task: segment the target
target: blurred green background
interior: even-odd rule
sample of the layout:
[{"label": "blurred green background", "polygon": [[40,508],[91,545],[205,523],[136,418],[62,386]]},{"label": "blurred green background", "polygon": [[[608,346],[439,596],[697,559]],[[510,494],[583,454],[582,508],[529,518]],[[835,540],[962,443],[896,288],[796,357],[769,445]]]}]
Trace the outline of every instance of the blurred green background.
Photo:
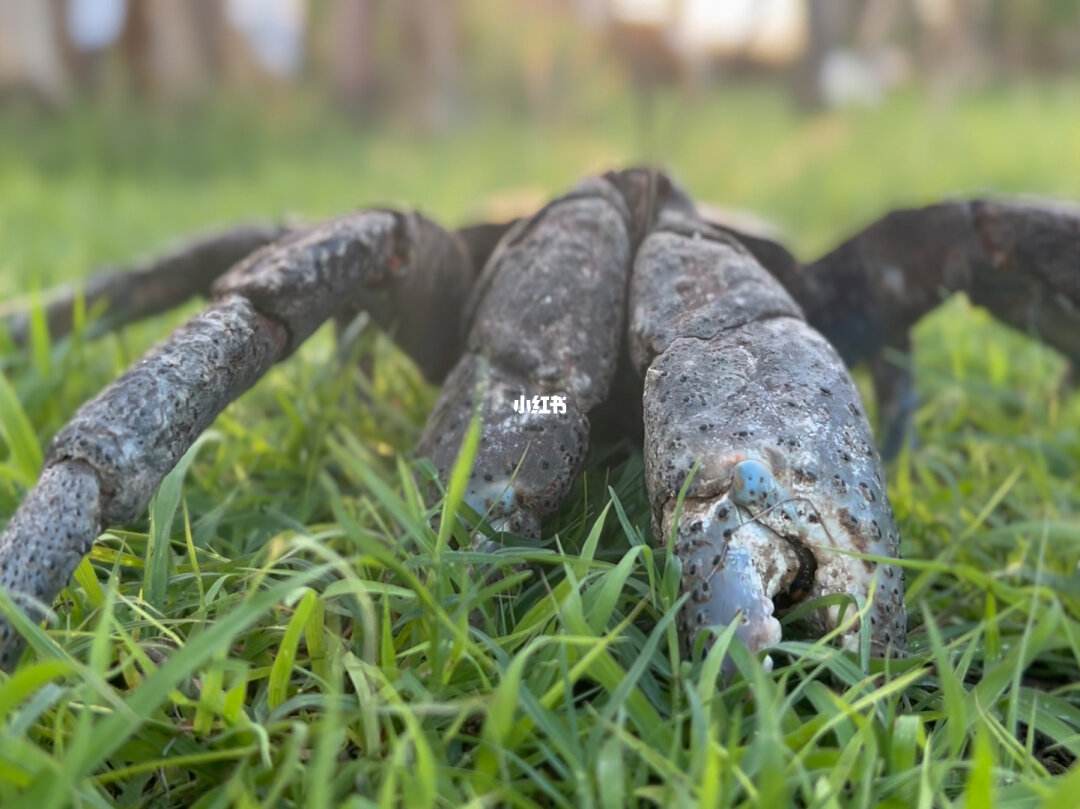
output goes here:
[{"label": "blurred green background", "polygon": [[888,207],[959,194],[1014,192],[1080,197],[1080,12],[1074,2],[1001,3],[988,0],[698,2],[694,0],[449,0],[195,0],[187,4],[148,0],[0,0],[0,295],[5,298],[86,274],[100,263],[128,259],[199,228],[251,217],[321,216],[376,202],[418,206],[449,223],[520,214],[586,173],[629,162],[652,161],[669,168],[700,200],[772,220],[804,256],[824,249]]}]

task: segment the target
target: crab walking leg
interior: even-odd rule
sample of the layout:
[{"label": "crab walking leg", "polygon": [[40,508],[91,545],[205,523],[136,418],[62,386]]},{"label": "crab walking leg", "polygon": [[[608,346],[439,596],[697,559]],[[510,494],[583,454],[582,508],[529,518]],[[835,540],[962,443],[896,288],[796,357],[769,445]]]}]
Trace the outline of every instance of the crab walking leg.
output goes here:
[{"label": "crab walking leg", "polygon": [[355,298],[355,305],[336,317],[340,336],[360,312],[366,312],[374,323],[393,338],[398,347],[411,356],[429,381],[439,384],[462,354],[462,300],[501,237],[512,224],[486,223],[463,227],[453,233],[471,259],[467,272],[438,270],[447,257],[443,242],[413,240],[435,252],[430,255],[415,256],[418,266],[432,267],[433,271],[405,276],[397,283],[367,290]]},{"label": "crab walking leg", "polygon": [[[470,506],[488,517],[495,528],[537,537],[542,517],[554,511],[568,492],[580,468],[588,443],[588,412],[607,396],[618,357],[631,252],[630,215],[620,191],[605,179],[588,180],[510,231],[496,248],[474,291],[466,353],[448,378],[420,442],[418,453],[431,459],[446,481],[479,395],[483,432],[466,497]],[[532,409],[533,397],[546,397],[547,409],[539,399],[540,409]]]},{"label": "crab walking leg", "polygon": [[[91,277],[80,289],[68,285],[47,294],[45,317],[51,337],[57,339],[65,336],[73,330],[77,298],[81,295],[88,311],[99,307],[103,310],[92,334],[97,335],[171,309],[198,295],[206,294],[214,282],[233,265],[254,251],[282,237],[288,231],[280,225],[246,224],[196,237],[159,256],[129,268],[107,270]],[[24,345],[29,338],[30,316],[25,302],[0,308],[0,321],[16,345]]]},{"label": "crab walking leg", "polygon": [[897,365],[881,355],[884,349],[907,355],[910,329],[950,293],[962,291],[1001,321],[1054,347],[1076,364],[1080,362],[1080,207],[1063,203],[979,200],[953,202],[891,213],[806,268],[800,278],[801,295],[810,321],[819,327],[850,363],[869,359],[887,427],[886,453],[897,450],[909,428],[915,400],[910,362]]},{"label": "crab walking leg", "polygon": [[962,291],[1002,321],[1026,333],[1032,333],[1073,360],[1080,360],[1080,207],[1063,203],[979,200],[967,202],[948,202],[924,208],[892,212],[800,272],[800,298],[812,323],[817,324],[849,362],[872,358],[883,346],[901,344],[911,327],[950,293]]},{"label": "crab walking leg", "polygon": [[[216,300],[82,408],[56,436],[47,454],[44,471],[0,537],[0,586],[33,615],[35,605],[52,602],[103,527],[130,522],[142,513],[159,483],[226,405],[254,384],[274,363],[284,358],[326,320],[376,288],[416,283],[412,275],[442,274],[445,280],[428,286],[443,295],[443,306],[461,311],[468,288],[472,263],[460,240],[418,215],[374,210],[349,216],[295,234],[250,256],[221,279],[216,288]],[[10,668],[20,651],[20,640],[6,622],[0,619],[0,667]],[[453,346],[458,334],[456,320],[447,334],[431,334],[432,339]]]},{"label": "crab walking leg", "polygon": [[[742,614],[737,633],[753,652],[768,648],[782,639],[776,611],[804,598],[841,593],[867,598],[876,579],[870,616],[872,641],[878,652],[903,645],[905,628],[901,571],[852,556],[847,552],[896,557],[898,538],[877,457],[857,393],[840,358],[822,336],[804,321],[797,304],[738,241],[692,217],[665,211],[637,253],[631,283],[630,353],[643,377],[646,479],[658,532],[672,543],[683,565],[683,590],[690,596],[680,621],[688,642],[704,625],[726,625]],[[832,607],[814,618],[821,633],[836,626],[840,608]],[[694,475],[678,514],[678,495],[691,471]],[[850,647],[858,627],[852,627],[844,639]]]},{"label": "crab walking leg", "polygon": [[818,260],[803,266],[780,245],[758,237],[736,234],[802,305],[810,322],[835,346],[849,365],[870,360],[882,409],[886,411],[892,449],[898,444],[912,411],[913,389],[909,368],[895,366],[881,356],[884,349],[906,354],[910,329],[952,293],[962,291],[1005,323],[1040,339],[1080,364],[1080,206],[1063,202],[987,199],[951,202],[889,213]]}]

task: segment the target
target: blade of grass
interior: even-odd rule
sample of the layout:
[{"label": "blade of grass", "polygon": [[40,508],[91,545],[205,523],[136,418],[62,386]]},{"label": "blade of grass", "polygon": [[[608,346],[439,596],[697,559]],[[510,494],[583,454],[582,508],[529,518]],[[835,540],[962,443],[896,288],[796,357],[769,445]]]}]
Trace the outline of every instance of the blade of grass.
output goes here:
[{"label": "blade of grass", "polygon": [[0,436],[8,448],[10,455],[10,465],[16,471],[23,486],[30,487],[35,482],[43,461],[42,450],[30,421],[7,377],[0,371]]}]

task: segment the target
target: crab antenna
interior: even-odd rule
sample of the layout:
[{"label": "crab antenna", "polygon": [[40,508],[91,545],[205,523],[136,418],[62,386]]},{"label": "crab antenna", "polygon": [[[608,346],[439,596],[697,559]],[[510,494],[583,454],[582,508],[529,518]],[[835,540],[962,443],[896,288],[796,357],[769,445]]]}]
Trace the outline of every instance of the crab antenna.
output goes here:
[{"label": "crab antenna", "polygon": [[[0,536],[0,584],[24,611],[52,602],[103,527],[131,522],[143,512],[157,486],[214,418],[327,320],[347,307],[362,304],[378,291],[405,288],[433,299],[415,302],[421,309],[442,313],[425,324],[433,346],[424,356],[428,368],[438,372],[459,345],[458,319],[472,276],[472,261],[461,240],[419,215],[368,210],[293,234],[254,253],[220,279],[213,289],[214,302],[153,350],[94,399],[83,406],[55,438],[47,454],[44,472]],[[0,618],[0,668],[11,668],[20,652],[21,638]]]}]

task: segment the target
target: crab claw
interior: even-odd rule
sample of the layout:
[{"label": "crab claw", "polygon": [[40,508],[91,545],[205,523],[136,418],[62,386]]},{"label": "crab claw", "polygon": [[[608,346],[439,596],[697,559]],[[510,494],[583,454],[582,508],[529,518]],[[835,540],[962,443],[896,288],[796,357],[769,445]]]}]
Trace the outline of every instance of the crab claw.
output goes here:
[{"label": "crab claw", "polygon": [[860,606],[859,615],[835,597],[806,617],[813,635],[822,636],[838,629],[843,647],[855,649],[867,619],[872,650],[882,655],[903,647],[905,623],[901,571],[884,560],[897,555],[898,536],[885,490],[881,463],[856,389],[838,353],[805,319],[791,298],[738,242],[681,213],[666,210],[637,253],[631,295],[630,353],[644,377],[645,469],[657,534],[671,543],[682,564],[685,607],[679,621],[688,646],[702,629],[738,621],[736,635],[755,653],[775,646],[782,638],[778,616],[807,599],[846,595]]},{"label": "crab claw", "polygon": [[[755,654],[777,645],[783,637],[777,616],[807,598],[845,593],[868,605],[872,631],[871,639],[880,653],[902,641],[902,626],[897,628],[895,596],[890,581],[897,573],[889,565],[881,575],[875,565],[846,552],[831,533],[830,526],[858,552],[889,556],[887,548],[869,546],[881,543],[860,538],[851,543],[852,518],[848,504],[837,504],[836,499],[795,494],[777,481],[767,460],[747,459],[734,463],[726,491],[721,496],[685,505],[675,550],[683,565],[683,591],[690,595],[682,619],[685,638],[691,639],[703,627],[728,625],[737,619],[736,636]],[[842,606],[833,605],[812,615],[809,622],[818,635],[841,627],[842,644],[853,650],[860,626],[858,619],[844,622]],[[876,574],[885,580],[875,597],[871,598]],[[765,657],[765,666],[771,668],[771,658]],[[872,518],[867,526],[880,524]]]},{"label": "crab claw", "polygon": [[[687,642],[706,626],[727,625],[741,615],[736,634],[753,653],[766,650],[781,641],[780,614],[808,599],[847,594],[864,610],[855,618],[851,603],[833,603],[808,615],[809,628],[817,637],[838,629],[843,647],[855,650],[864,619],[868,620],[873,650],[881,655],[902,647],[905,621],[900,570],[867,557],[896,557],[897,534],[883,484],[879,463],[853,386],[829,346],[800,321],[778,319],[752,325],[741,346],[729,345],[732,350],[703,353],[696,343],[667,353],[647,376],[646,419],[652,425],[647,458],[652,476],[670,475],[673,484],[682,470],[698,467],[679,510],[673,496],[657,502],[662,531],[673,538],[682,566],[684,591],[688,596],[681,623]],[[810,371],[816,380],[808,397],[793,396],[795,385]],[[687,449],[684,455],[657,468],[657,462],[674,447]],[[655,419],[653,409],[671,411],[671,401],[681,405],[678,413]],[[682,390],[711,390],[711,397],[689,397]]]},{"label": "crab claw", "polygon": [[755,519],[751,509],[763,491],[770,498],[776,490],[775,482],[764,464],[749,459],[737,464],[733,471],[729,491],[716,500],[694,501],[686,505],[679,527],[676,551],[682,562],[683,591],[690,596],[682,618],[685,637],[692,637],[698,629],[707,626],[727,626],[737,619],[736,635],[755,654],[781,641],[781,625],[775,617],[774,597],[800,570],[798,556],[787,543]]}]

